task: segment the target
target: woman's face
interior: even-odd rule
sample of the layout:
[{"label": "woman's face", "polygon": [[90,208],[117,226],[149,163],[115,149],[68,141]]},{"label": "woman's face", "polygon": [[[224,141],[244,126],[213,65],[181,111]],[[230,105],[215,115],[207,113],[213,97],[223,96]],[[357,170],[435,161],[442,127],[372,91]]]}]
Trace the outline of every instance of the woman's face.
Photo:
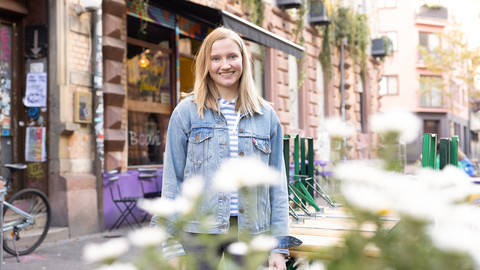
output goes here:
[{"label": "woman's face", "polygon": [[[232,40],[227,38],[225,39],[217,40],[212,45],[210,60],[209,74],[223,98],[234,98],[238,91],[239,80],[243,71],[242,55],[239,46]],[[230,96],[227,94],[232,94],[235,96]]]}]

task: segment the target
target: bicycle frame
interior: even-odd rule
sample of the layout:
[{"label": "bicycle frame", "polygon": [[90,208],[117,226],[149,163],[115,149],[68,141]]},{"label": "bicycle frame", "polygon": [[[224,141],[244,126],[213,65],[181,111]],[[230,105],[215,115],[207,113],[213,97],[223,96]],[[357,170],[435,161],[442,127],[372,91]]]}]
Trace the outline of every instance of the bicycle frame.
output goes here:
[{"label": "bicycle frame", "polygon": [[[33,216],[27,213],[5,201],[3,201],[3,205],[4,205],[11,209],[11,210],[24,217],[26,217],[26,220],[21,220],[23,221],[17,220],[19,219],[7,223],[2,224],[2,232],[12,230],[16,227],[17,228],[23,228],[28,226],[34,223],[35,219]],[[6,195],[6,187],[5,187],[0,191],[2,195],[0,196],[3,200],[5,193]]]}]

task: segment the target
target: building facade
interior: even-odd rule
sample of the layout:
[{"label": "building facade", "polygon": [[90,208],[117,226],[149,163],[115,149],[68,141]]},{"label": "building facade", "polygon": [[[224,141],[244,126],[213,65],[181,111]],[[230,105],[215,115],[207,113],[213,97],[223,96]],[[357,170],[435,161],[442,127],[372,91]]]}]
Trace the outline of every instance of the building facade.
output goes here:
[{"label": "building facade", "polygon": [[[340,76],[340,51],[336,48],[332,53],[332,78],[327,80],[318,57],[322,47],[323,33],[306,19],[303,27],[298,31],[299,9],[280,5],[274,0],[263,1],[263,20],[254,23],[254,13],[259,7],[247,7],[240,1],[163,1],[157,0],[143,1],[103,0],[100,6],[84,9],[84,1],[70,0],[9,0],[0,2],[0,19],[2,67],[1,73],[9,82],[1,88],[4,95],[10,95],[10,100],[2,96],[2,162],[23,162],[29,164],[26,172],[18,178],[16,189],[32,186],[40,188],[48,195],[53,211],[53,226],[68,227],[71,236],[103,230],[112,226],[119,214],[112,202],[109,190],[109,177],[114,174],[131,195],[141,194],[139,175],[144,168],[154,171],[156,180],[161,182],[165,137],[170,114],[184,94],[193,88],[192,66],[195,54],[206,34],[218,25],[224,25],[240,33],[249,47],[255,72],[255,80],[264,97],[273,104],[279,116],[285,134],[296,134],[317,139],[322,132],[324,118],[341,114],[341,98],[344,102],[345,119],[355,125],[359,133],[348,141],[350,158],[368,158],[374,135],[368,129],[368,115],[376,113],[379,107],[378,90],[382,63],[369,56],[365,76],[361,76],[358,66],[350,56],[347,47],[344,53],[344,77]],[[346,88],[342,97],[340,91],[341,84]],[[145,189],[156,189],[153,183]]]},{"label": "building facade", "polygon": [[[417,114],[423,122],[423,128],[422,133],[434,133],[441,137],[459,136],[460,142],[459,147],[469,154],[470,150],[469,103],[468,90],[462,81],[451,80],[446,74],[431,71],[425,66],[419,51],[420,46],[432,53],[442,42],[439,34],[447,29],[452,16],[446,6],[436,5],[427,5],[420,1],[413,0],[409,1],[379,1],[383,3],[378,7],[378,15],[381,22],[379,26],[379,35],[389,36],[393,44],[393,54],[386,58],[382,77],[380,94],[382,95],[380,108],[383,112],[389,108],[401,106]],[[420,159],[421,149],[421,133],[417,141],[408,147],[408,153],[407,158],[410,163]],[[400,17],[403,23],[397,22]]]}]

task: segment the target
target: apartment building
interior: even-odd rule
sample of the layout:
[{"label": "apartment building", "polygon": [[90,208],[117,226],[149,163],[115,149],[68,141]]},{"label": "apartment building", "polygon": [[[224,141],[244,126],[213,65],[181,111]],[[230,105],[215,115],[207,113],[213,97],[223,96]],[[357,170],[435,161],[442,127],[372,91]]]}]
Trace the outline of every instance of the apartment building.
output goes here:
[{"label": "apartment building", "polygon": [[[379,22],[377,34],[387,36],[392,40],[392,55],[385,58],[383,75],[380,84],[380,110],[385,111],[394,107],[402,107],[417,114],[421,118],[423,125],[422,133],[434,133],[441,137],[450,137],[456,135],[460,138],[460,146],[466,153],[470,153],[470,131],[469,124],[470,114],[469,110],[468,89],[461,81],[455,79],[450,75],[432,71],[426,67],[419,51],[420,46],[433,53],[442,41],[439,35],[448,28],[451,16],[448,8],[439,4],[425,4],[425,1],[409,0],[380,0],[377,9]],[[407,158],[410,163],[419,159],[421,152],[421,133],[417,141],[407,147]]]}]

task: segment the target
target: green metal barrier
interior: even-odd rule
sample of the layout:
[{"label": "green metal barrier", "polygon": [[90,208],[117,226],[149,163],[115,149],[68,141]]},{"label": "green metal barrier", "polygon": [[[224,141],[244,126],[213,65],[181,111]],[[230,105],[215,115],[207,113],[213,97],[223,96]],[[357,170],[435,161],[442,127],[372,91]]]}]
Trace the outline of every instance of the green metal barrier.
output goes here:
[{"label": "green metal barrier", "polygon": [[[296,220],[299,216],[295,213],[295,209],[301,209],[307,216],[311,216],[312,214],[308,209],[307,205],[312,206],[317,212],[321,212],[322,210],[315,201],[315,194],[319,195],[333,207],[335,205],[330,198],[315,179],[314,160],[314,147],[313,138],[301,138],[297,135],[284,135],[284,155],[289,194],[289,199],[293,204],[294,208],[290,206],[290,213]],[[290,140],[293,140],[293,174],[290,174]]]},{"label": "green metal barrier", "polygon": [[450,138],[440,138],[438,146],[439,152],[438,151],[439,160],[437,161],[437,134],[429,134],[427,133],[423,135],[422,150],[422,167],[424,168],[428,167],[434,169],[443,169],[446,165],[451,164],[458,167],[458,148],[459,140],[458,136],[454,136]]}]

